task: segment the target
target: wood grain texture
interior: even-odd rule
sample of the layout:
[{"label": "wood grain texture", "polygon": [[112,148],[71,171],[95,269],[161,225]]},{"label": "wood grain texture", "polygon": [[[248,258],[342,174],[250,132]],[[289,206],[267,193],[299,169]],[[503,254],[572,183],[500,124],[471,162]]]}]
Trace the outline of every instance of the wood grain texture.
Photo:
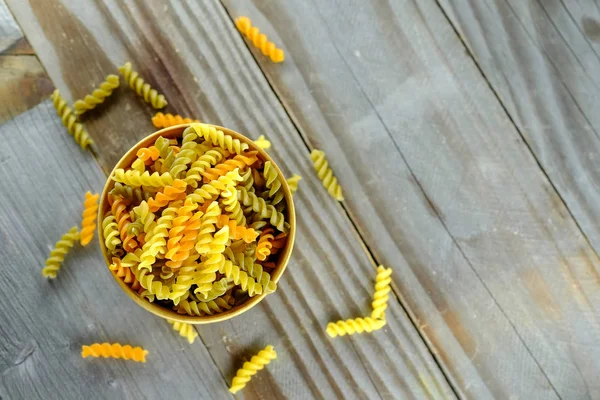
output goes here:
[{"label": "wood grain texture", "polygon": [[600,251],[600,138],[600,31],[600,10],[597,3],[590,1],[492,1],[485,5],[479,1],[457,0],[441,0],[441,5],[469,48],[486,78],[498,95],[510,116],[516,123],[535,156],[596,251]]},{"label": "wood grain texture", "polygon": [[[50,101],[45,102],[0,127],[0,203],[1,273],[0,290],[0,397],[7,399],[79,399],[83,398],[106,399],[191,398],[228,397],[227,386],[202,342],[189,345],[164,321],[135,306],[114,283],[102,257],[96,239],[86,249],[76,245],[53,282],[43,278],[41,272],[46,258],[57,240],[71,227],[79,224],[84,194],[87,190],[100,191],[106,178],[92,157],[81,150],[64,130]],[[105,341],[137,344],[149,350],[148,363],[140,364],[119,360],[81,359],[81,345]]]},{"label": "wood grain texture", "polygon": [[[62,92],[77,98],[87,83],[99,79],[128,58],[167,98],[170,104],[167,110],[229,127],[254,137],[266,134],[274,146],[269,150],[286,174],[299,173],[304,178],[295,198],[299,223],[295,253],[277,292],[246,314],[228,322],[197,328],[201,337],[224,377],[230,379],[244,360],[268,343],[273,344],[279,355],[278,360],[256,376],[240,395],[246,398],[451,398],[455,395],[399,302],[392,300],[388,313],[388,327],[374,334],[332,340],[325,335],[324,327],[331,320],[369,314],[375,268],[353,226],[341,207],[330,198],[313,172],[307,149],[221,5],[214,1],[198,4],[190,2],[95,1],[8,1],[11,8],[53,80]],[[88,130],[98,144],[98,159],[107,171],[129,146],[152,131],[149,121],[152,111],[125,90],[117,93],[112,105],[87,122]]]},{"label": "wood grain texture", "polygon": [[[435,2],[294,2],[223,0],[232,19],[245,14],[287,54],[283,67],[269,63],[255,48],[249,48],[309,146],[325,150],[345,191],[345,206],[377,260],[394,268],[395,287],[455,388],[463,396],[473,398],[594,398],[600,396],[600,386],[596,378],[600,370],[598,338],[599,260],[517,132]],[[508,40],[498,29],[489,38],[498,41]]]},{"label": "wood grain texture", "polygon": [[52,89],[52,85],[38,59],[32,55],[32,50],[27,41],[23,36],[17,24],[4,3],[0,0],[0,123],[5,121],[27,110],[40,103],[43,98],[47,97]]}]

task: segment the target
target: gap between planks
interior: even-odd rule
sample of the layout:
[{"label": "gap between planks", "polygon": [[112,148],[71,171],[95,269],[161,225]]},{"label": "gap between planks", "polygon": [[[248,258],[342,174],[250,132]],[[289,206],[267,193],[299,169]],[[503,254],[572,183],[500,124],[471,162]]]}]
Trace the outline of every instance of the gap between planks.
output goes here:
[{"label": "gap between planks", "polygon": [[[422,333],[416,316],[408,306],[406,301],[394,281],[392,279],[391,286],[393,296],[409,319],[416,332],[425,345],[432,358],[444,377],[446,382],[456,397],[459,398],[459,393],[448,377],[448,373],[443,364],[432,349],[432,343]],[[251,51],[249,42],[245,37],[241,37],[250,55],[263,76],[273,94],[289,119],[298,135],[306,147],[307,151],[307,157],[310,158],[310,153],[315,147],[310,145],[308,140],[302,132],[298,123],[293,116],[288,110],[277,92],[274,88],[268,75],[264,72],[253,51]],[[367,255],[375,271],[380,264],[372,251],[366,242],[352,214],[343,201],[339,202],[341,209],[347,217],[353,228],[353,232],[358,241]],[[241,34],[235,27],[235,18],[230,13],[227,7],[219,0],[219,2],[225,11],[231,21],[233,27],[238,34]],[[420,185],[419,186],[425,198],[430,201],[427,195]],[[452,238],[456,244],[454,237],[448,232]],[[413,176],[418,185],[418,180]],[[490,292],[490,296],[495,299]]]},{"label": "gap between planks", "polygon": [[472,60],[474,64],[501,107],[506,116],[517,131],[528,151],[562,203],[583,237],[596,256],[600,258],[600,254],[592,244],[588,236],[581,226],[578,220],[565,200],[561,192],[555,184],[532,148],[530,143],[525,136],[522,130],[508,110],[498,92],[484,71],[471,48],[461,34],[457,27],[449,16],[439,0],[434,0],[455,33],[468,55]]}]

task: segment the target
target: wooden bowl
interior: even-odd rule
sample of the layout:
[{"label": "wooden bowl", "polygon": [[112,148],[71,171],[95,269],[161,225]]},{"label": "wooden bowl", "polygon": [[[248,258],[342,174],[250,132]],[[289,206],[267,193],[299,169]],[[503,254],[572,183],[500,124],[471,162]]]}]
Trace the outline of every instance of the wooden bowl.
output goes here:
[{"label": "wooden bowl", "polygon": [[[224,321],[246,312],[265,298],[266,294],[258,295],[250,298],[243,303],[221,313],[216,313],[212,315],[198,316],[192,316],[185,314],[179,314],[175,311],[150,302],[141,297],[122,280],[110,271],[119,286],[134,302],[146,310],[160,317],[191,324],[205,324]],[[118,162],[106,181],[99,203],[98,216],[98,236],[107,268],[111,263],[103,236],[102,223],[104,216],[110,209],[108,201],[108,193],[113,187],[115,182],[112,178],[116,169],[120,168],[127,169],[137,157],[136,153],[141,148],[151,146],[160,135],[166,138],[181,138],[184,130],[192,124],[182,124],[160,130],[146,137],[129,150]],[[277,283],[285,270],[291,255],[295,238],[296,227],[295,210],[292,195],[285,178],[276,164],[267,153],[255,145],[253,141],[239,133],[223,127],[212,125],[217,129],[249,145],[250,149],[258,151],[258,157],[264,161],[271,161],[281,180],[284,196],[287,206],[287,218],[290,228],[286,245],[281,251],[275,267],[271,273],[271,280]]]}]

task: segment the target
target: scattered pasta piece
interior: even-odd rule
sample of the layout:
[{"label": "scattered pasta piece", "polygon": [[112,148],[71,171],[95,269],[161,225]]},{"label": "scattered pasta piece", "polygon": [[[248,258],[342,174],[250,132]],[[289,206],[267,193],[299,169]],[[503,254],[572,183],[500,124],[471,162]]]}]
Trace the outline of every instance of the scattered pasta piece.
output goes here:
[{"label": "scattered pasta piece", "polygon": [[330,322],[327,326],[326,331],[329,336],[333,338],[339,336],[352,335],[356,333],[371,332],[380,329],[386,325],[386,321],[382,320],[374,319],[370,317],[363,318],[358,318],[345,320],[341,320],[336,322]]},{"label": "scattered pasta piece", "polygon": [[286,180],[291,192],[294,193],[298,190],[298,187],[299,181],[303,178],[295,173],[294,175]]},{"label": "scattered pasta piece", "polygon": [[81,148],[85,150],[88,147],[94,143],[89,136],[88,132],[84,129],[82,124],[77,121],[72,109],[67,104],[65,100],[60,95],[60,93],[57,88],[52,94],[51,98],[58,115],[61,117],[62,123],[67,129],[68,133],[72,135]]},{"label": "scattered pasta piece", "polygon": [[92,357],[99,358],[97,357],[122,359],[145,363],[148,351],[140,347],[133,347],[129,345],[122,345],[118,343],[95,343],[90,345],[83,345],[81,354],[83,358]]},{"label": "scattered pasta piece", "polygon": [[155,127],[160,129],[182,124],[194,123],[198,123],[201,121],[182,117],[179,115],[175,115],[168,113],[164,114],[158,111],[152,119],[152,122]]},{"label": "scattered pasta piece", "polygon": [[126,62],[123,66],[119,67],[119,71],[132,89],[147,102],[151,104],[156,109],[164,108],[168,104],[163,94],[160,94],[141,78],[138,72],[133,70],[131,62]]},{"label": "scattered pasta piece", "polygon": [[106,98],[112,94],[114,89],[118,88],[120,84],[119,77],[113,74],[107,76],[105,81],[100,84],[99,88],[96,88],[92,93],[85,96],[83,100],[78,100],[74,103],[75,115],[80,115],[89,110],[93,109],[98,105],[104,102]]},{"label": "scattered pasta piece", "polygon": [[60,240],[56,243],[55,247],[51,252],[49,257],[46,261],[46,266],[43,268],[42,273],[44,277],[52,279],[56,278],[57,274],[64,259],[69,250],[74,246],[75,242],[79,240],[80,236],[76,226],[75,226],[62,236]]},{"label": "scattered pasta piece", "polygon": [[89,191],[85,193],[84,208],[82,215],[82,221],[80,237],[80,245],[85,246],[89,244],[93,237],[96,226],[96,221],[98,206],[98,202],[99,194],[91,194]]},{"label": "scattered pasta piece", "polygon": [[262,369],[273,360],[277,358],[277,354],[272,345],[269,345],[252,357],[250,361],[244,363],[242,368],[237,371],[230,388],[230,392],[234,394],[245,387],[247,383],[251,380],[252,376]]},{"label": "scattered pasta piece", "polygon": [[284,61],[284,51],[276,47],[274,43],[270,42],[265,34],[260,33],[258,28],[252,26],[251,21],[248,17],[243,16],[235,19],[235,24],[238,30],[252,42],[254,46],[261,50],[264,55],[269,57],[272,62],[276,63],[280,63]]},{"label": "scattered pasta piece", "polygon": [[171,320],[167,320],[173,327],[175,331],[179,332],[180,336],[186,338],[191,345],[195,340],[198,335],[196,331],[192,325],[185,323],[175,321]]},{"label": "scattered pasta piece", "polygon": [[371,318],[385,320],[385,312],[389,298],[389,293],[391,290],[390,283],[391,285],[391,277],[392,269],[379,266],[377,272],[375,286],[375,291],[373,297]]},{"label": "scattered pasta piece", "polygon": [[333,175],[333,171],[329,167],[323,151],[317,150],[316,149],[311,152],[311,159],[312,159],[314,168],[317,172],[317,174],[323,185],[328,191],[329,194],[335,199],[339,201],[343,201],[344,200],[341,187],[338,183],[337,178]]},{"label": "scattered pasta piece", "polygon": [[264,135],[260,135],[259,138],[254,141],[254,142],[259,148],[264,149],[268,149],[271,147],[271,143],[270,141],[266,139]]}]

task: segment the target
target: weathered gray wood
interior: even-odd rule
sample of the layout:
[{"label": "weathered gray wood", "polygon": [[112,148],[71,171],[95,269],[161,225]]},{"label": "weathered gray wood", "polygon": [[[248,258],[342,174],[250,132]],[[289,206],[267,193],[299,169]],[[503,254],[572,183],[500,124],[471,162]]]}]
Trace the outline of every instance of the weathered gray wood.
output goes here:
[{"label": "weathered gray wood", "polygon": [[[0,397],[7,399],[103,399],[193,398],[223,398],[228,396],[227,385],[201,340],[191,346],[164,321],[135,306],[112,280],[95,240],[86,248],[76,246],[68,256],[56,280],[48,282],[41,274],[45,260],[57,240],[72,226],[80,223],[83,196],[86,190],[97,191],[102,189],[105,178],[95,161],[88,153],[82,152],[63,128],[50,101],[47,101],[0,127],[0,235],[2,242],[0,249],[1,266],[0,297]],[[150,351],[147,364],[117,360],[81,359],[81,344],[105,341],[127,343],[142,346]]]},{"label": "weathered gray wood", "polygon": [[[354,397],[373,398],[453,398],[453,392],[398,301],[391,301],[388,314],[388,327],[374,334],[330,340],[323,329],[329,320],[359,316],[369,313],[375,269],[351,223],[340,206],[329,197],[312,171],[307,149],[220,4],[216,2],[176,2],[166,5],[162,2],[122,1],[67,1],[64,6],[55,1],[10,1],[10,6],[55,83],[66,94],[78,93],[87,82],[98,79],[128,58],[165,94],[170,103],[168,110],[194,116],[209,122],[221,124],[256,137],[264,132],[274,144],[271,153],[286,173],[297,172],[304,177],[296,197],[297,216],[299,221],[297,243],[292,260],[277,292],[247,314],[225,323],[197,328],[203,340],[225,379],[230,379],[245,358],[268,343],[274,344],[280,358],[250,382],[241,395],[248,398],[350,398]],[[153,131],[149,126],[150,110],[125,90],[118,92],[112,104],[86,125],[97,143],[101,165],[107,170],[133,142]]]},{"label": "weathered gray wood", "polygon": [[465,0],[441,0],[441,5],[465,41],[486,78],[495,90],[544,170],[596,251],[600,250],[600,165],[599,161],[600,145],[598,134],[600,130],[600,31],[600,10],[596,1],[492,1],[485,5],[481,2]]},{"label": "weathered gray wood", "polygon": [[[249,46],[284,106],[311,147],[324,148],[345,190],[345,206],[377,260],[393,267],[395,286],[456,390],[467,398],[587,398],[600,396],[600,347],[595,343],[600,331],[598,320],[598,257],[582,235],[559,196],[551,186],[435,2],[288,2],[223,0],[232,19],[245,14],[287,54],[283,66],[270,64],[257,50]],[[507,41],[501,29],[489,33],[489,41]]]}]

